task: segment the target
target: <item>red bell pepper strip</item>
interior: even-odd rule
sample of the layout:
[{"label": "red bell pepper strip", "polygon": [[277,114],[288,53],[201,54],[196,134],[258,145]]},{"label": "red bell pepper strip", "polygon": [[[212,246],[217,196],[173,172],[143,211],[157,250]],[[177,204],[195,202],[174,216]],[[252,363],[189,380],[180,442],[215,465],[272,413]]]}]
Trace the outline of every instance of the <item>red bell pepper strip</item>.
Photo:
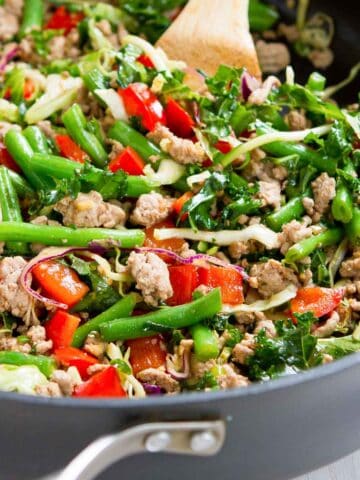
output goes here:
[{"label": "red bell pepper strip", "polygon": [[109,166],[109,170],[114,173],[120,169],[124,171],[130,175],[142,175],[145,165],[145,163],[139,154],[130,146],[128,146],[114,158],[110,161]]},{"label": "red bell pepper strip", "polygon": [[232,268],[228,268],[211,265],[207,267],[199,267],[198,271],[199,279],[199,285],[204,285],[213,288],[220,287],[222,299],[223,303],[232,304],[238,304],[244,301],[242,284],[243,282],[243,278],[240,272]]},{"label": "red bell pepper strip", "polygon": [[[192,198],[194,194],[190,191],[186,192],[180,197],[175,200],[173,206],[173,210],[177,216],[179,216],[186,202]],[[181,221],[185,221],[188,216],[188,215],[187,211],[186,213],[182,214],[180,219]]]},{"label": "red bell pepper strip", "polygon": [[88,369],[89,367],[98,363],[98,359],[81,350],[74,347],[65,347],[59,348],[54,351],[54,355],[58,363],[66,367],[74,366],[78,369],[80,376],[84,379],[89,378]]},{"label": "red bell pepper strip", "polygon": [[165,109],[165,114],[168,128],[177,136],[183,138],[191,138],[193,134],[193,127],[195,126],[195,122],[186,110],[177,102],[171,98],[167,102]]},{"label": "red bell pepper strip", "polygon": [[70,136],[66,135],[56,135],[55,139],[56,143],[61,155],[66,158],[73,160],[80,163],[85,163],[88,157],[86,153],[72,140]]},{"label": "red bell pepper strip", "polygon": [[312,312],[315,317],[319,318],[332,312],[341,302],[343,295],[343,291],[339,289],[335,289],[316,287],[305,287],[299,289],[295,298],[291,300],[290,305],[291,314],[298,313],[300,314],[308,312]]},{"label": "red bell pepper strip", "polygon": [[146,130],[151,131],[154,129],[157,123],[166,124],[166,119],[163,107],[158,99],[151,91],[147,85],[142,83],[134,83],[125,88],[118,90],[119,95],[122,97],[127,114],[130,116],[140,117],[142,125]]},{"label": "red bell pepper strip", "polygon": [[4,145],[0,142],[0,165],[3,165],[12,170],[18,173],[22,173],[20,168],[16,163]]},{"label": "red bell pepper strip", "polygon": [[84,14],[80,12],[69,12],[63,5],[56,9],[56,10],[52,16],[49,20],[45,28],[46,29],[55,29],[64,30],[65,35],[69,33],[73,28],[77,27],[78,23],[84,18]]},{"label": "red bell pepper strip", "polygon": [[143,54],[142,54],[135,60],[145,66],[147,68],[155,68],[155,67],[151,59],[147,55]]},{"label": "red bell pepper strip", "polygon": [[72,315],[63,310],[58,309],[48,322],[45,323],[46,334],[47,338],[53,342],[53,349],[57,349],[63,347],[69,347],[72,342],[74,334],[80,323],[80,318],[74,315]]},{"label": "red bell pepper strip", "polygon": [[159,368],[165,364],[166,356],[166,347],[160,335],[129,340],[125,343],[130,349],[130,357],[129,359],[134,375],[143,370],[150,368]]},{"label": "red bell pepper strip", "polygon": [[145,229],[145,239],[144,246],[152,248],[160,248],[170,250],[176,252],[180,252],[184,247],[186,243],[185,240],[176,238],[164,240],[159,240],[155,239],[154,234],[154,229],[165,228],[173,228],[175,227],[174,223],[170,220],[166,220]]},{"label": "red bell pepper strip", "polygon": [[89,287],[83,282],[79,278],[76,272],[69,267],[56,261],[46,261],[35,266],[32,270],[33,277],[50,298],[62,303],[71,307],[80,301],[86,294],[89,290]]},{"label": "red bell pepper strip", "polygon": [[126,393],[121,384],[119,376],[116,368],[110,365],[109,367],[97,373],[84,383],[76,387],[73,396],[78,397],[127,397]]},{"label": "red bell pepper strip", "polygon": [[193,293],[195,289],[199,284],[198,273],[198,268],[194,265],[178,265],[174,266],[168,266],[170,280],[173,290],[173,296],[167,300],[167,304],[171,306],[181,305],[187,303],[191,302]]},{"label": "red bell pepper strip", "polygon": [[230,143],[226,141],[222,140],[218,140],[218,142],[213,146],[222,153],[224,154],[229,153],[232,149],[232,147]]},{"label": "red bell pepper strip", "polygon": [[[31,79],[25,79],[24,85],[23,88],[23,98],[26,100],[30,100],[34,94],[35,90],[35,86]],[[12,91],[10,87],[8,87],[5,92],[3,97],[7,100],[11,99]]]}]

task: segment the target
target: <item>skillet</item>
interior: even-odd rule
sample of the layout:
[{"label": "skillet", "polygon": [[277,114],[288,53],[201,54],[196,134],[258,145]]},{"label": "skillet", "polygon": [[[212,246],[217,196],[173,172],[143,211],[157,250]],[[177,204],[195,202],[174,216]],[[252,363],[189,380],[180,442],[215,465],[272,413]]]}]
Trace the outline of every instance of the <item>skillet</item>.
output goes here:
[{"label": "skillet", "polygon": [[[354,354],[337,362],[303,373],[233,391],[185,394],[172,397],[154,397],[143,400],[93,400],[36,398],[14,394],[0,393],[0,436],[1,454],[0,477],[7,480],[31,480],[61,469],[84,448],[92,442],[96,442],[86,456],[87,470],[80,457],[62,476],[61,480],[82,480],[95,478],[95,472],[129,453],[148,451],[116,463],[98,478],[104,480],[119,478],[169,480],[184,478],[232,480],[238,478],[253,480],[285,480],[335,460],[360,447],[360,418],[358,414],[358,400],[360,393],[360,355]],[[337,2],[322,0],[314,0],[311,11],[322,10],[336,20],[336,36],[334,41],[335,63],[326,73],[329,84],[337,83],[347,75],[349,70],[360,58],[360,48],[355,1]],[[337,98],[341,103],[356,102],[360,84],[359,80],[342,91]],[[307,60],[292,58],[299,83],[304,82],[312,69]],[[285,19],[291,20],[292,13],[285,9],[285,0],[275,0]],[[176,449],[186,454],[175,455],[163,452]],[[219,454],[204,456],[219,450]]]}]

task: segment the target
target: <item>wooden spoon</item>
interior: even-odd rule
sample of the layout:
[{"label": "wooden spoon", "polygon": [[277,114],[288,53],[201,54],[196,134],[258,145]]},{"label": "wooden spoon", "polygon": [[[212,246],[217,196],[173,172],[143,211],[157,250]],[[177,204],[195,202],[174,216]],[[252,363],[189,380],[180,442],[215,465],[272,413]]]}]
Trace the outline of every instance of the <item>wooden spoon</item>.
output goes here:
[{"label": "wooden spoon", "polygon": [[254,44],[249,30],[248,11],[249,0],[190,0],[183,10],[168,29],[157,42],[157,46],[161,47],[171,60],[184,60],[190,67],[201,69],[211,76],[215,73],[220,64],[224,64],[237,67],[246,67],[249,73],[258,78],[262,77]]}]

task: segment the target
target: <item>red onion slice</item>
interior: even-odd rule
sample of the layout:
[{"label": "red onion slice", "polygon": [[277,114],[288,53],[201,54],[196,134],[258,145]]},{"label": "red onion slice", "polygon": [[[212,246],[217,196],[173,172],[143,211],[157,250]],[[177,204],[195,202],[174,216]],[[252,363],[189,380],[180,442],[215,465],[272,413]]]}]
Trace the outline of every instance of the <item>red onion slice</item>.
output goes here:
[{"label": "red onion slice", "polygon": [[175,368],[174,363],[172,359],[172,355],[168,354],[166,358],[166,371],[170,376],[176,380],[183,380],[188,378],[190,374],[190,357],[191,353],[190,350],[185,350],[182,356],[182,370],[178,372]]},{"label": "red onion slice", "polygon": [[17,45],[0,59],[0,73],[2,73],[5,69],[8,63],[17,55],[19,51],[19,47]]},{"label": "red onion slice", "polygon": [[247,101],[249,97],[256,89],[260,87],[260,84],[256,78],[252,76],[247,72],[244,72],[241,79],[241,84],[242,96],[245,101]]},{"label": "red onion slice", "polygon": [[44,304],[47,305],[66,310],[70,307],[67,305],[52,299],[50,299],[42,295],[31,287],[32,279],[31,272],[34,267],[44,262],[61,258],[75,251],[85,251],[90,249],[83,247],[50,247],[43,250],[26,265],[21,274],[19,281],[21,285],[27,293]]},{"label": "red onion slice", "polygon": [[142,383],[142,385],[145,391],[148,395],[161,395],[164,393],[161,387],[157,385],[146,383]]},{"label": "red onion slice", "polygon": [[203,254],[197,254],[184,258],[172,251],[160,248],[143,247],[139,247],[134,250],[138,252],[142,252],[146,251],[161,255],[165,255],[178,263],[186,265],[192,264],[197,261],[204,261],[211,264],[222,267],[227,268],[233,269],[237,271],[242,275],[245,280],[249,278],[243,267],[236,265],[230,264],[215,257],[209,255]]}]

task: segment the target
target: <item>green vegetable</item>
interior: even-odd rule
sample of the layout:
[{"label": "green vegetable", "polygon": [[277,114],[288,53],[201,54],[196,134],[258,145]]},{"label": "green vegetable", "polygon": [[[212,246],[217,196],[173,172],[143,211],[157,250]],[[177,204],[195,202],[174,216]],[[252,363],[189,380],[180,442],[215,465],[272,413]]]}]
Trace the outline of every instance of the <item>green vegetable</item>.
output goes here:
[{"label": "green vegetable", "polygon": [[318,341],[318,345],[320,350],[332,356],[337,359],[349,354],[360,351],[360,341],[353,338],[352,335],[341,337],[335,337],[320,339]]},{"label": "green vegetable", "polygon": [[203,324],[199,323],[199,324],[194,325],[190,328],[190,332],[193,338],[194,342],[194,348],[195,354],[198,360],[204,362],[210,359],[218,357],[220,350],[219,351],[218,341],[213,330]]},{"label": "green vegetable", "polygon": [[354,246],[360,244],[360,208],[356,207],[353,211],[353,216],[351,220],[346,225],[346,233],[350,241]]},{"label": "green vegetable", "polygon": [[81,347],[86,338],[91,331],[98,331],[101,324],[108,322],[117,318],[125,317],[130,316],[136,304],[136,296],[133,292],[121,299],[110,308],[94,318],[90,320],[76,330],[73,340],[72,345],[75,347]]},{"label": "green vegetable", "polygon": [[272,7],[258,0],[249,0],[249,19],[250,27],[251,31],[262,32],[266,30],[270,30],[273,26],[279,19],[279,15],[277,11]]},{"label": "green vegetable", "polygon": [[73,229],[68,227],[41,225],[36,225],[28,223],[14,222],[2,222],[0,225],[0,241],[9,241],[31,243],[40,243],[53,246],[71,246],[86,247],[92,242],[98,241],[105,244],[109,241],[114,241],[124,248],[132,248],[136,246],[141,246],[144,240],[144,235],[143,231],[134,229],[130,230],[115,230],[99,228],[85,228]]},{"label": "green vegetable", "polygon": [[321,92],[324,90],[326,83],[326,77],[317,72],[314,72],[310,74],[309,78],[305,87],[313,91],[314,92]]},{"label": "green vegetable", "polygon": [[23,132],[24,137],[25,137],[33,151],[39,153],[45,154],[49,154],[50,150],[48,142],[46,137],[39,127],[35,126],[28,126]]},{"label": "green vegetable", "polygon": [[[2,222],[22,222],[22,216],[17,195],[9,174],[9,170],[4,166],[0,166],[0,209]],[[21,255],[25,254],[27,252],[27,248],[26,244],[17,242],[7,242],[6,247],[9,252],[17,253]]]},{"label": "green vegetable", "polygon": [[290,248],[286,254],[285,257],[286,262],[292,264],[300,260],[309,255],[318,248],[328,246],[335,245],[340,242],[343,237],[343,230],[337,227],[333,227],[319,234],[305,239],[297,243]]},{"label": "green vegetable", "polygon": [[220,290],[215,289],[208,294],[190,303],[174,307],[166,307],[158,311],[136,317],[122,318],[111,321],[100,325],[100,332],[105,341],[110,341],[123,340],[154,335],[159,331],[183,328],[191,326],[213,316],[220,311],[222,304]]},{"label": "green vegetable", "polygon": [[42,355],[36,355],[28,354],[12,351],[0,351],[0,365],[2,364],[22,366],[23,365],[32,365],[37,367],[48,379],[56,368],[56,364],[54,359],[50,357]]},{"label": "green vegetable", "polygon": [[35,29],[41,30],[43,24],[44,12],[44,7],[43,0],[25,0],[23,10],[23,14],[22,21],[19,32],[19,36],[22,37],[24,36],[32,30]]},{"label": "green vegetable", "polygon": [[9,170],[9,174],[13,185],[17,194],[20,199],[29,198],[33,198],[35,194],[34,190],[31,187],[26,180],[17,173],[11,170]]},{"label": "green vegetable", "polygon": [[341,180],[338,180],[336,191],[336,195],[332,202],[331,208],[332,214],[335,220],[340,221],[346,224],[352,219],[353,215],[353,203],[352,196],[347,187]]},{"label": "green vegetable", "polygon": [[281,231],[283,225],[284,225],[295,219],[301,218],[305,211],[302,201],[302,197],[296,197],[291,199],[288,203],[276,211],[267,216],[265,220],[267,225],[273,230],[277,232]]},{"label": "green vegetable", "polygon": [[108,160],[108,156],[102,145],[99,141],[96,136],[89,132],[86,128],[86,119],[79,105],[75,104],[67,110],[62,116],[63,122],[69,134],[72,138],[90,157],[98,167],[104,167]]}]

